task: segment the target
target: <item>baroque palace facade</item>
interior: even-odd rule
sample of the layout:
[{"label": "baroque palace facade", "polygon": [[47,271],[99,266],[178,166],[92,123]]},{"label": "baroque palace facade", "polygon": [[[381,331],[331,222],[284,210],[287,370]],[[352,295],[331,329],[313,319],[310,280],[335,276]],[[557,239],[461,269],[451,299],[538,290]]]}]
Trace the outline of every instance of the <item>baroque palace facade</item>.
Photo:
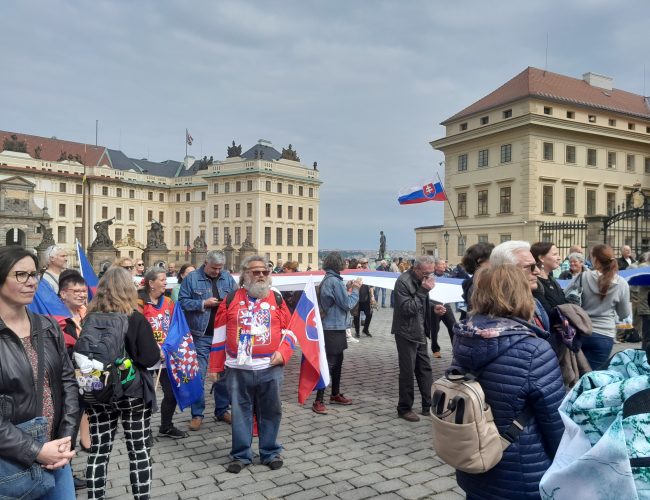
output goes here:
[{"label": "baroque palace facade", "polygon": [[445,137],[432,141],[431,145],[445,154],[445,189],[462,234],[458,233],[450,208],[446,202],[443,226],[416,228],[416,252],[443,254],[446,231],[449,260],[454,263],[459,262],[467,247],[480,241],[489,241],[495,244],[512,239],[539,241],[539,227],[543,222],[572,221],[586,216],[612,214],[636,187],[650,196],[650,103],[647,97],[615,89],[611,78],[589,73],[578,79],[530,67],[496,90],[444,121]]},{"label": "baroque palace facade", "polygon": [[94,238],[93,225],[102,220],[113,219],[108,232],[121,255],[139,258],[146,245],[147,232],[153,221],[161,222],[169,255],[168,262],[185,262],[195,239],[201,237],[209,249],[221,249],[229,243],[237,250],[246,242],[271,260],[298,260],[301,269],[318,266],[319,173],[315,161],[312,168],[303,165],[291,145],[280,154],[269,141],[261,140],[245,152],[234,143],[228,150],[228,157],[222,160],[186,158],[184,162],[171,161],[157,162],[128,158],[123,152],[103,147],[10,132],[0,131],[0,145],[5,146],[0,153],[0,245],[20,244],[33,248],[40,242],[43,226],[51,228],[55,242],[69,251],[71,264],[76,266],[75,240],[79,239],[88,247]]}]

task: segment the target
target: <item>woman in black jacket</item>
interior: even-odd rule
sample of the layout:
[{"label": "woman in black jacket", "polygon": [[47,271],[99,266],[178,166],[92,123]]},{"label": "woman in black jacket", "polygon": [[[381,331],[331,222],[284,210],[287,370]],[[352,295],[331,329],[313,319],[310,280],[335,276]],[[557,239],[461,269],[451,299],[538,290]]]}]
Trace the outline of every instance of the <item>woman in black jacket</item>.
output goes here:
[{"label": "woman in black jacket", "polygon": [[538,280],[538,287],[533,291],[533,295],[540,303],[551,319],[554,314],[553,310],[556,306],[567,303],[564,294],[560,285],[553,275],[553,272],[560,267],[561,261],[557,247],[552,242],[537,242],[532,245],[530,250],[537,263],[539,271]]},{"label": "woman in black jacket", "polygon": [[[0,456],[3,460],[14,461],[25,468],[37,463],[54,473],[55,487],[44,498],[75,498],[74,487],[69,463],[75,453],[71,448],[71,437],[75,432],[78,410],[78,390],[72,366],[64,346],[63,337],[58,325],[49,318],[32,313],[25,308],[33,301],[38,283],[38,262],[35,256],[24,248],[11,246],[0,249]],[[44,417],[47,421],[47,430],[43,443],[18,426],[24,427],[36,417]],[[36,389],[39,371],[38,367],[42,360],[44,368],[42,391]],[[39,344],[41,345],[44,359],[39,359]]]},{"label": "woman in black jacket", "polygon": [[87,464],[86,475],[88,490],[88,499],[104,499],[108,464],[114,436],[117,429],[118,419],[122,421],[129,456],[132,493],[135,499],[149,499],[151,492],[152,470],[151,451],[152,439],[150,425],[152,409],[155,404],[155,394],[152,376],[146,368],[154,366],[161,358],[161,351],[155,340],[150,324],[142,314],[137,311],[137,294],[130,272],[120,267],[114,266],[109,268],[100,281],[95,295],[89,305],[86,318],[95,312],[106,313],[120,313],[128,315],[128,328],[125,338],[125,349],[129,359],[137,369],[137,375],[133,382],[125,390],[123,397],[110,404],[93,404],[86,410],[89,416],[91,440],[91,447]]}]

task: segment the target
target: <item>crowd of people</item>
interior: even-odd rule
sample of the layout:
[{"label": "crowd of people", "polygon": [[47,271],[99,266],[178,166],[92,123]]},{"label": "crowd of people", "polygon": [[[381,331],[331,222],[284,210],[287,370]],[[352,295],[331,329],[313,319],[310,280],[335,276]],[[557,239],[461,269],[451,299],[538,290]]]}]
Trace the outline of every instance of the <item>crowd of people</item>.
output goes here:
[{"label": "crowd of people", "polygon": [[[225,268],[225,254],[210,250],[201,266],[154,266],[146,270],[142,259],[120,258],[105,270],[89,303],[86,282],[78,271],[67,270],[67,254],[58,247],[48,249],[42,274],[33,253],[18,247],[0,248],[0,341],[3,353],[0,365],[0,398],[11,401],[12,414],[0,416],[0,459],[23,467],[40,466],[50,473],[56,486],[42,498],[73,498],[75,488],[88,487],[88,498],[104,498],[110,457],[118,421],[122,424],[129,457],[131,488],[134,498],[151,498],[152,446],[151,415],[157,408],[156,389],[159,382],[163,393],[158,436],[181,440],[190,434],[174,425],[176,402],[161,351],[176,307],[184,312],[197,355],[201,380],[211,384],[215,419],[231,424],[232,446],[227,471],[237,473],[253,462],[252,435],[259,435],[259,460],[273,471],[284,466],[280,441],[282,372],[298,341],[288,325],[302,292],[276,292],[272,287],[272,274],[297,272],[297,262],[271,264],[263,256],[249,256],[241,264],[239,284]],[[572,247],[563,261],[554,243],[509,241],[496,246],[483,242],[469,247],[458,267],[452,271],[443,259],[423,254],[412,261],[377,261],[376,270],[400,273],[391,292],[367,285],[361,277],[345,282],[343,269],[369,270],[368,258],[344,260],[337,251],[325,256],[318,294],[326,357],[331,379],[328,404],[351,405],[355,401],[341,391],[345,349],[363,333],[368,338],[374,309],[391,306],[398,372],[397,417],[413,423],[431,414],[432,358],[444,357],[437,339],[441,323],[446,325],[453,347],[449,363],[477,374],[501,432],[525,409],[533,415],[517,441],[507,448],[499,465],[482,475],[457,471],[457,481],[470,498],[537,498],[537,485],[555,455],[563,429],[557,408],[567,391],[584,372],[604,368],[616,338],[616,324],[629,316],[640,317],[644,348],[650,340],[649,287],[630,287],[618,274],[619,268],[650,264],[648,252],[635,261],[625,248],[618,260],[608,245],[594,245],[587,259],[580,247]],[[124,348],[138,375],[116,402],[88,404],[80,398],[71,354],[89,316],[99,313],[126,317]],[[581,305],[592,327],[569,346],[557,326],[558,308],[568,303],[568,291],[580,289]],[[41,278],[57,293],[70,314],[58,323],[27,310]],[[463,303],[458,321],[451,305],[431,300],[430,293],[441,277],[462,277]],[[74,476],[70,466],[77,444],[88,453],[85,480]],[[205,396],[192,404],[188,432],[199,431],[205,416]],[[313,413],[326,414],[325,388],[317,390],[312,407]],[[420,416],[415,410],[415,382],[421,395]],[[167,294],[168,277],[175,277],[179,283]],[[564,289],[557,279],[572,280]]]}]

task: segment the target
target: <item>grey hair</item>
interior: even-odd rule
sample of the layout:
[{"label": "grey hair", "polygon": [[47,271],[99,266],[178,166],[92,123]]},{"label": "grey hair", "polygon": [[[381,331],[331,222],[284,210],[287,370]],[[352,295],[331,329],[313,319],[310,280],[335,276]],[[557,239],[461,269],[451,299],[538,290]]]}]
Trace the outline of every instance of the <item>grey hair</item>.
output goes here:
[{"label": "grey hair", "polygon": [[215,265],[224,265],[226,260],[225,255],[222,251],[218,250],[211,250],[206,254],[205,261],[207,263]]},{"label": "grey hair", "polygon": [[436,265],[440,263],[441,262],[445,262],[446,264],[446,260],[438,257],[436,258],[435,259],[435,263]]},{"label": "grey hair", "polygon": [[44,256],[45,254],[45,261],[49,263],[52,258],[56,256],[59,252],[64,251],[62,248],[56,245],[50,245],[46,250]]},{"label": "grey hair", "polygon": [[148,281],[152,281],[156,279],[157,279],[159,274],[165,274],[166,276],[166,270],[161,266],[152,266],[145,272],[144,276],[145,286]]},{"label": "grey hair", "polygon": [[490,255],[490,265],[495,266],[507,264],[518,265],[518,259],[515,254],[522,250],[530,251],[531,245],[527,241],[510,240],[495,246]]},{"label": "grey hair", "polygon": [[645,263],[650,262],[650,251],[649,251],[641,254],[638,258],[638,263]]},{"label": "grey hair", "polygon": [[414,261],[413,267],[416,268],[421,268],[422,266],[429,265],[435,265],[436,261],[435,257],[431,255],[419,255]]},{"label": "grey hair", "polygon": [[567,258],[569,261],[574,260],[576,260],[582,263],[584,263],[585,259],[584,255],[582,253],[578,252],[572,252],[574,253],[570,253]]},{"label": "grey hair", "polygon": [[240,267],[242,273],[247,270],[250,263],[256,261],[263,262],[265,268],[268,268],[268,261],[265,257],[258,255],[252,255],[243,260]]}]

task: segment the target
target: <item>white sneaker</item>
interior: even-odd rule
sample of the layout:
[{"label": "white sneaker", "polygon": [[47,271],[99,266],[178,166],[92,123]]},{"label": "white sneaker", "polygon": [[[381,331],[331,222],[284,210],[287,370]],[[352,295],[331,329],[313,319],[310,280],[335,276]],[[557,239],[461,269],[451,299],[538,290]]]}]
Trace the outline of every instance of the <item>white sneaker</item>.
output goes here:
[{"label": "white sneaker", "polygon": [[352,331],[349,327],[347,330],[346,328],[346,337],[349,342],[358,343],[359,341],[358,339],[354,338],[353,334],[352,336]]}]

